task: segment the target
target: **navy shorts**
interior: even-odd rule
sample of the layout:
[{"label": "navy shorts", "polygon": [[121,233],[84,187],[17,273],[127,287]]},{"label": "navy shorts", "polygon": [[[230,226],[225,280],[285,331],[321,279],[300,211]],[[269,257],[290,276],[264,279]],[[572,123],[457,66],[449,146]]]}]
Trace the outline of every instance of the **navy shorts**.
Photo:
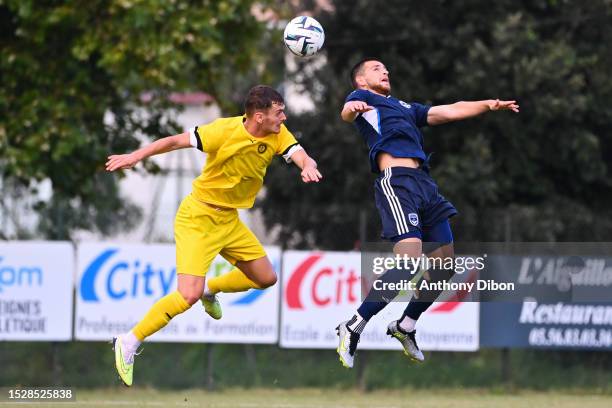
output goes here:
[{"label": "navy shorts", "polygon": [[432,233],[443,229],[438,227],[439,223],[446,222],[451,217],[457,214],[455,207],[439,193],[437,185],[427,172],[421,169],[402,167],[392,167],[384,170],[375,181],[375,195],[376,205],[380,214],[383,228],[382,238],[396,242],[409,237],[416,237],[425,242],[436,242],[441,238],[427,235],[441,235]]}]

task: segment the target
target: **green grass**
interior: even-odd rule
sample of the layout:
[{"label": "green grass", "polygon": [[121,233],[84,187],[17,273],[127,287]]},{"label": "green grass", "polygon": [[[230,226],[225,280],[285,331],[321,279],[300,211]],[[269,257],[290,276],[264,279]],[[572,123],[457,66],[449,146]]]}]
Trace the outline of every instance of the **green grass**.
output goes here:
[{"label": "green grass", "polygon": [[480,390],[456,390],[450,389],[374,391],[365,393],[334,389],[295,389],[291,390],[271,389],[228,389],[217,392],[208,392],[200,390],[166,391],[137,388],[111,388],[104,390],[76,390],[77,401],[73,403],[57,404],[9,404],[0,402],[0,407],[6,406],[25,407],[29,406],[72,407],[78,406],[89,407],[205,407],[232,408],[294,408],[336,407],[377,408],[411,407],[428,408],[490,408],[531,408],[535,407],[558,408],[608,408],[612,406],[612,396],[575,393],[543,392],[521,392],[503,393]]}]

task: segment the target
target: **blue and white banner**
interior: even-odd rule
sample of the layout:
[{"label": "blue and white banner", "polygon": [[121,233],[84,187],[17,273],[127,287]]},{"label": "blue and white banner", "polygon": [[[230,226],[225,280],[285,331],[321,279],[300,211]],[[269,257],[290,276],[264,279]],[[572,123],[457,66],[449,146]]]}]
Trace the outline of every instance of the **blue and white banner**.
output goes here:
[{"label": "blue and white banner", "polygon": [[481,305],[481,346],[486,347],[533,348],[548,349],[579,349],[612,350],[612,259],[607,256],[581,255],[585,253],[603,253],[598,244],[578,243],[556,243],[548,249],[551,255],[541,250],[545,255],[513,256],[502,256],[490,257],[492,266],[489,270],[489,276],[515,283],[517,289],[511,297],[499,293],[487,294]]},{"label": "blue and white banner", "polygon": [[[170,244],[147,245],[114,243],[83,243],[78,246],[76,315],[75,320],[75,336],[77,340],[108,340],[115,335],[130,330],[146,313],[155,302],[176,289],[177,281],[175,262],[175,246]],[[219,295],[223,311],[223,318],[217,322],[206,314],[201,304],[197,303],[188,311],[174,318],[169,325],[150,337],[148,341],[191,342],[255,343],[277,343],[279,289],[276,285],[266,290],[252,290],[241,293]],[[212,277],[228,271],[233,267],[219,256],[214,261],[207,276]],[[277,272],[280,264],[280,250],[276,247],[268,247],[266,251]]]},{"label": "blue and white banner", "polygon": [[0,242],[0,340],[39,341],[67,341],[71,339],[72,321],[72,300],[74,276],[74,253],[72,244],[65,242],[26,242],[14,241],[12,242]]},{"label": "blue and white banner", "polygon": [[481,303],[481,346],[487,347],[534,348],[559,349],[589,349],[612,350],[612,304],[576,303],[559,302],[551,303],[543,303],[535,301],[527,301],[520,303]]}]

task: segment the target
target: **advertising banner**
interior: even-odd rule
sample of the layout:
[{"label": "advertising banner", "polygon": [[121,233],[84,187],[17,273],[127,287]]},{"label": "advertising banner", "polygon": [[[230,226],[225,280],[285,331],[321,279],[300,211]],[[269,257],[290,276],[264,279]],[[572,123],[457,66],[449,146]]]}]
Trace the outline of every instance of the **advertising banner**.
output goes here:
[{"label": "advertising banner", "polygon": [[[284,251],[283,259],[280,346],[288,348],[323,348],[334,349],[339,345],[335,330],[339,323],[348,320],[355,312],[361,302],[361,254],[357,252],[334,252]],[[417,339],[421,348],[427,350],[473,351],[478,349],[479,339],[479,310],[478,303],[470,302],[437,302],[421,318],[417,324]],[[361,337],[359,349],[400,349],[400,343],[386,335],[386,327],[390,322],[399,318],[407,304],[403,302],[391,302],[385,309],[371,319]]]},{"label": "advertising banner", "polygon": [[72,313],[74,278],[74,253],[72,244],[65,242],[37,242],[33,241],[0,242],[0,340],[39,341],[69,341],[72,335]]},{"label": "advertising banner", "polygon": [[589,349],[612,350],[612,304],[595,304],[558,302],[554,303],[540,303],[536,301],[526,301],[522,303],[483,303],[481,309],[481,346],[487,347],[536,348],[561,349]]},{"label": "advertising banner", "polygon": [[[166,244],[147,245],[111,243],[85,243],[78,246],[78,269],[75,335],[78,340],[108,340],[115,335],[130,330],[145,314],[155,302],[176,289],[175,245]],[[258,343],[277,343],[279,289],[277,285],[265,290],[252,290],[245,292],[219,295],[224,317],[217,322],[208,316],[199,302],[186,312],[176,317],[164,328],[150,337],[147,341],[188,342]],[[228,271],[233,267],[219,256],[214,261],[208,273],[209,278]],[[266,251],[276,270],[280,264],[280,249],[270,246]]]},{"label": "advertising banner", "polygon": [[589,244],[556,243],[545,246],[531,245],[531,251],[548,255],[512,256],[492,256],[488,275],[495,279],[502,278],[515,284],[516,289],[512,295],[499,293],[482,295],[481,316],[481,346],[486,347],[546,348],[555,349],[612,349],[612,258],[591,255],[604,249],[601,243]]}]

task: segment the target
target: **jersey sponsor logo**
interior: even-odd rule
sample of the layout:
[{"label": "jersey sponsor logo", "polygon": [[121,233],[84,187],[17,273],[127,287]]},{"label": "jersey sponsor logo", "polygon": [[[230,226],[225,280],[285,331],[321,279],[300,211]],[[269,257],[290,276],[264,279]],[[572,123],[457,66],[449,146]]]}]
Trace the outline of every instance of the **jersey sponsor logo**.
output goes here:
[{"label": "jersey sponsor logo", "polygon": [[257,149],[260,154],[261,154],[265,153],[267,149],[267,145],[265,144],[260,144]]},{"label": "jersey sponsor logo", "polygon": [[404,107],[408,109],[412,108],[411,107],[411,105],[401,100],[398,102]]},{"label": "jersey sponsor logo", "polygon": [[408,214],[409,222],[414,226],[418,226],[419,221],[418,216],[416,213],[410,213]]}]

